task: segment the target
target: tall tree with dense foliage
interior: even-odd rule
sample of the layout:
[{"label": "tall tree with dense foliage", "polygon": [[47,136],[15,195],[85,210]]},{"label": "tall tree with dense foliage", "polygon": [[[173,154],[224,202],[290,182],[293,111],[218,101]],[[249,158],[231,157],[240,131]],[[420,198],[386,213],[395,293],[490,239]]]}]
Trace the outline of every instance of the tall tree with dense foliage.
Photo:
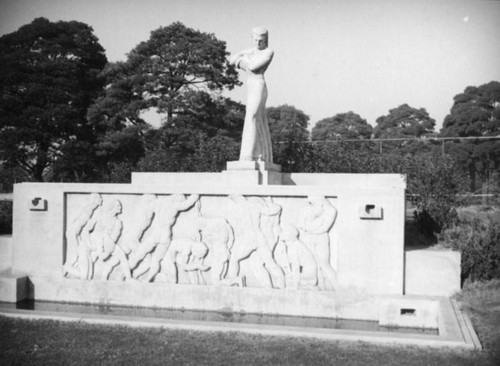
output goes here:
[{"label": "tall tree with dense foliage", "polygon": [[277,107],[270,107],[266,108],[266,113],[270,130],[272,141],[281,142],[285,142],[290,140],[301,141],[309,140],[309,131],[307,130],[309,118],[309,116],[302,111],[292,106],[286,105],[282,105]]},{"label": "tall tree with dense foliage", "polygon": [[436,122],[432,119],[424,108],[417,109],[412,107],[407,104],[402,104],[399,107],[389,110],[389,114],[381,117],[377,118],[376,123],[377,124],[373,132],[375,138],[396,138],[417,137],[421,137],[429,135],[433,133]]},{"label": "tall tree with dense foliage", "polygon": [[308,126],[309,116],[301,110],[289,105],[283,105],[276,107],[270,107],[266,108],[266,112],[273,145],[274,161],[283,166],[284,171],[296,171],[301,163],[308,148],[307,143],[309,139],[309,135]]},{"label": "tall tree with dense foliage", "polygon": [[34,180],[42,181],[47,170],[60,156],[65,146],[72,141],[87,141],[92,133],[86,121],[87,109],[103,86],[99,74],[107,62],[103,49],[90,26],[76,21],[61,21],[53,23],[44,18],[37,18],[32,23],[23,26],[14,32],[0,37],[0,151],[4,160],[4,164],[22,167]]},{"label": "tall tree with dense foliage", "polygon": [[332,117],[326,118],[318,121],[312,130],[311,137],[313,141],[317,141],[345,139],[370,139],[373,132],[372,126],[368,124],[366,120],[359,115],[351,111],[344,113],[340,113]]},{"label": "tall tree with dense foliage", "polygon": [[492,81],[479,87],[469,86],[461,93],[454,97],[454,102],[449,114],[445,118],[441,132],[441,136],[461,137],[478,136],[496,136],[500,134],[500,82]]},{"label": "tall tree with dense foliage", "polygon": [[112,64],[105,70],[110,82],[105,95],[96,103],[90,112],[90,119],[98,123],[113,122],[117,128],[119,124],[144,122],[140,119],[141,112],[149,108],[154,108],[160,113],[165,115],[165,122],[172,124],[174,117],[196,113],[192,108],[207,101],[207,95],[221,91],[225,88],[231,89],[239,84],[237,72],[226,60],[227,53],[225,42],[217,39],[214,35],[189,28],[178,21],[168,26],[152,31],[149,39],[136,46],[128,55],[127,61]]},{"label": "tall tree with dense foliage", "polygon": [[[500,136],[500,82],[492,81],[478,87],[470,86],[454,97],[454,102],[449,114],[445,119],[440,134],[444,137],[485,137]],[[475,190],[476,175],[480,176],[483,181],[486,190],[488,182],[493,173],[499,169],[500,161],[500,140],[494,139],[463,140],[458,144],[449,144],[449,152],[464,164],[468,166],[471,183],[471,189]]]},{"label": "tall tree with dense foliage", "polygon": [[[110,146],[106,141],[115,140],[113,133],[120,134],[121,129],[129,129],[132,124],[138,126],[135,130],[138,139],[145,137],[145,154],[162,154],[153,150],[164,149],[190,150],[185,154],[193,153],[194,148],[185,138],[200,133],[210,137],[219,134],[233,137],[241,125],[230,116],[234,105],[220,94],[224,88],[232,89],[236,85],[240,84],[235,68],[226,61],[227,54],[225,42],[217,39],[213,34],[206,33],[187,27],[178,21],[170,25],[152,31],[149,39],[139,44],[129,53],[126,61],[109,64],[105,71],[108,82],[105,94],[89,109],[88,118],[96,130],[104,132],[97,150],[107,165],[115,160],[112,151],[100,148]],[[150,109],[157,111],[161,117],[163,124],[159,131],[150,131],[142,117],[144,112]],[[151,150],[150,139],[157,141],[160,144]],[[188,143],[183,147],[176,146]]]},{"label": "tall tree with dense foliage", "polygon": [[[145,153],[138,163],[137,168],[142,171],[222,171],[225,167],[226,161],[237,160],[240,146],[241,135],[245,112],[245,107],[241,104],[226,98],[218,98],[205,109],[203,122],[192,116],[187,115],[175,118],[175,125],[179,122],[179,126],[173,126],[166,124],[157,129],[151,129],[144,135]],[[219,122],[208,126],[210,119],[215,119]],[[200,128],[200,121],[204,124],[204,128]],[[220,129],[220,125],[226,126]]]},{"label": "tall tree with dense foliage", "polygon": [[[374,138],[379,139],[404,139],[419,138],[434,135],[435,120],[431,118],[425,108],[414,108],[406,104],[399,105],[399,107],[389,110],[389,114],[377,118],[375,127],[373,131]],[[417,153],[423,149],[427,150],[431,147],[423,144],[421,141],[402,140],[398,141],[383,142],[384,152],[395,153]]]},{"label": "tall tree with dense foliage", "polygon": [[[369,140],[373,132],[372,126],[368,124],[366,120],[359,115],[351,111],[344,113],[340,113],[332,117],[326,118],[318,121],[312,130],[311,137],[313,141],[335,141],[339,142],[343,140]],[[360,142],[360,143],[350,141],[347,146],[351,149],[357,150],[364,149],[369,150],[373,148],[373,143]]]}]

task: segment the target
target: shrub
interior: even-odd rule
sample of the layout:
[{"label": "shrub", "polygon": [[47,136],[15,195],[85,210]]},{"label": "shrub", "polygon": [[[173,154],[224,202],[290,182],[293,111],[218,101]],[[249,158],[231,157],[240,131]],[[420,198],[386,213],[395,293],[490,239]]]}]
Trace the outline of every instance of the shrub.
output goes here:
[{"label": "shrub", "polygon": [[500,224],[491,221],[487,219],[483,220],[472,216],[466,216],[457,220],[457,222],[444,230],[440,236],[443,246],[461,251],[462,255],[462,280],[469,282],[494,279],[500,279]]},{"label": "shrub", "polygon": [[457,195],[465,186],[465,176],[454,160],[450,156],[438,154],[425,154],[427,155],[408,156],[403,163],[402,169],[402,173],[407,174],[408,184],[408,190],[412,195],[410,199],[412,204],[416,207],[415,218],[420,230],[428,234],[432,234],[439,233],[448,226],[453,225],[457,218],[455,208],[457,205]]}]

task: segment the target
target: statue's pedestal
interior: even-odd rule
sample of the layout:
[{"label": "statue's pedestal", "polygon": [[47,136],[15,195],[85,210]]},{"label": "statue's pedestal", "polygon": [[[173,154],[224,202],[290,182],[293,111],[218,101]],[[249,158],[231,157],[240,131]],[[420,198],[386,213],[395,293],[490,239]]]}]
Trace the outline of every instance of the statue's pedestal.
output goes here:
[{"label": "statue's pedestal", "polygon": [[[433,253],[407,253],[405,269],[404,232],[406,178],[398,174],[334,174],[282,173],[279,165],[255,161],[227,162],[227,169],[221,173],[133,173],[131,184],[38,183],[20,183],[14,185],[13,237],[0,251],[9,258],[0,260],[0,301],[13,303],[26,299],[46,301],[242,313],[375,321],[381,325],[438,329],[441,339],[452,333],[462,336],[448,297],[451,283],[459,289],[459,257],[448,253],[437,256]],[[82,224],[81,233],[94,219],[106,228],[119,222],[123,230],[114,244],[136,248],[145,245],[156,244],[149,252],[156,253],[159,235],[170,234],[172,239],[153,283],[132,271],[135,279],[122,280],[125,272],[121,265],[115,265],[109,273],[110,258],[98,258],[90,264],[91,270],[78,276],[78,272],[83,266],[73,266],[76,274],[67,275],[64,264],[71,263],[84,240],[74,234]],[[331,226],[318,233],[306,229],[332,220],[330,207],[338,213]],[[192,266],[202,259],[204,267],[186,271],[186,259],[177,261],[180,250]],[[323,243],[328,246],[322,257],[314,258],[309,248],[316,248]],[[103,239],[99,231],[87,229],[90,242],[97,244]],[[233,257],[239,262],[236,276],[229,275]],[[116,208],[118,203],[121,211],[113,217],[105,216],[109,207]],[[88,258],[96,254],[93,246],[88,246]],[[432,276],[420,276],[432,268]],[[173,266],[176,270],[176,277],[168,270]],[[102,198],[96,209],[96,195]],[[133,241],[141,233],[140,242]],[[444,278],[432,285],[439,276]],[[329,269],[333,276],[326,277]]]},{"label": "statue's pedestal", "polygon": [[251,185],[282,185],[282,178],[281,167],[280,165],[262,161],[231,161],[227,163],[227,169],[223,173],[226,177],[226,181],[228,185],[248,186]]}]

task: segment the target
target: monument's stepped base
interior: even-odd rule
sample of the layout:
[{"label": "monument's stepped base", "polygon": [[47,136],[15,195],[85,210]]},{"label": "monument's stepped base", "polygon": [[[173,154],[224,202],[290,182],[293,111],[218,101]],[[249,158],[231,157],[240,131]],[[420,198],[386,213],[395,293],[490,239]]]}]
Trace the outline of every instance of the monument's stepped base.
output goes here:
[{"label": "monument's stepped base", "polygon": [[[286,174],[270,164],[254,163],[251,168],[238,164],[228,164],[228,170],[221,173],[133,173],[131,184],[109,184],[23,183],[14,185],[14,204],[13,237],[5,251],[11,258],[2,261],[4,271],[0,278],[0,301],[16,302],[27,298],[36,300],[208,311],[369,320],[387,326],[432,328],[447,333],[446,329],[461,329],[448,313],[451,308],[446,297],[460,288],[459,254],[451,253],[408,252],[404,253],[405,177],[393,174]],[[444,263],[447,275],[438,276]],[[155,256],[159,252],[160,256],[155,271]]]},{"label": "monument's stepped base", "polygon": [[[350,319],[378,321],[382,318],[389,324],[396,325],[397,319],[392,319],[401,313],[397,306],[415,309],[415,314],[407,318],[417,323],[419,327],[438,328],[437,304],[439,297],[428,299],[414,297],[410,304],[407,297],[391,295],[382,296],[361,294],[355,290],[342,290],[337,292],[325,291],[273,290],[258,288],[248,288],[209,286],[172,285],[161,283],[153,283],[106,281],[63,280],[49,277],[30,277],[30,287],[36,290],[30,296],[42,301],[54,301],[108,305],[179,309],[203,311],[228,312],[309,317]],[[386,313],[391,306],[393,314],[389,317]],[[415,326],[409,323],[405,326]]]}]

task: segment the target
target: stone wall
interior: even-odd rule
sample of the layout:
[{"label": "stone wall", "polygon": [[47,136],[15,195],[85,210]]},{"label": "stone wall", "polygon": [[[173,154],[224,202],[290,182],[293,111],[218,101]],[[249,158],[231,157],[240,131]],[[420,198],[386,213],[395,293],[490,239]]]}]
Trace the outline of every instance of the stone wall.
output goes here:
[{"label": "stone wall", "polygon": [[[283,175],[283,181],[290,185],[244,186],[216,183],[215,175],[203,173],[181,173],[171,180],[168,174],[149,176],[135,174],[133,184],[104,184],[24,183],[15,185],[12,260],[12,273],[28,277],[33,285],[32,298],[54,301],[98,301],[125,304],[138,304],[129,299],[130,290],[144,287],[144,296],[156,289],[154,306],[171,306],[170,294],[181,291],[208,293],[230,293],[238,299],[253,287],[270,304],[272,298],[289,297],[311,302],[310,307],[321,298],[331,298],[341,293],[344,298],[364,297],[363,304],[373,295],[402,295],[404,286],[404,227],[405,181],[400,175],[361,175],[353,174]],[[331,302],[329,308],[327,316],[338,315],[340,305]],[[185,308],[199,308],[190,299],[178,300]],[[93,292],[86,295],[78,294],[80,289]]]}]

